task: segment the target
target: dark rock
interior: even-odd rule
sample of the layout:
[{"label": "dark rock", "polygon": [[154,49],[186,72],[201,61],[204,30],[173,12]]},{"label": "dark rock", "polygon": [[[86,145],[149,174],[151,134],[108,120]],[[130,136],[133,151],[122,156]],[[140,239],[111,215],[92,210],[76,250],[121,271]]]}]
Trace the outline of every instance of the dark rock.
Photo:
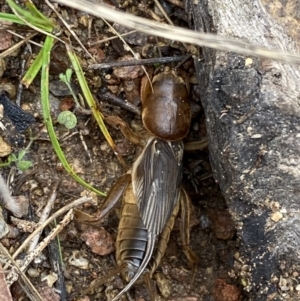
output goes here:
[{"label": "dark rock", "polygon": [[[197,76],[201,87],[201,100],[206,114],[210,156],[214,177],[220,186],[235,224],[240,242],[241,257],[245,265],[249,265],[249,271],[243,281],[244,289],[247,295],[247,300],[299,300],[299,296],[291,283],[300,281],[298,274],[295,279],[292,274],[300,268],[300,201],[299,179],[300,173],[300,126],[299,122],[300,112],[298,101],[300,93],[300,78],[298,67],[257,58],[203,48],[203,61],[196,61]],[[250,41],[269,48],[280,49],[299,54],[297,43],[293,43],[283,27],[265,11],[261,3],[254,1],[241,1],[237,7],[231,0],[219,1],[200,1],[195,5],[189,1],[196,29],[201,32],[214,30],[219,34]],[[281,284],[283,277],[290,286]]]},{"label": "dark rock", "polygon": [[6,96],[4,92],[0,92],[0,104],[2,104],[4,108],[4,116],[8,117],[12,122],[16,128],[18,132],[22,132],[26,130],[31,124],[35,122],[35,121],[34,117],[30,114],[21,109],[20,107],[15,104]]}]

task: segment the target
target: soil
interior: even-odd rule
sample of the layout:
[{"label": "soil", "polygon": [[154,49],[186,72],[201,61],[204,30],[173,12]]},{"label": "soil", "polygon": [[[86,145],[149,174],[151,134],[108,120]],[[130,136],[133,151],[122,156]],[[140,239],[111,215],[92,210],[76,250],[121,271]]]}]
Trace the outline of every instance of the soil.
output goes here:
[{"label": "soil", "polygon": [[[154,277],[158,290],[158,299],[177,300],[234,301],[243,300],[240,282],[242,278],[239,274],[243,263],[239,261],[238,242],[233,224],[218,186],[211,176],[208,149],[186,151],[184,158],[184,172],[183,185],[191,198],[194,208],[191,231],[191,247],[199,258],[197,269],[191,269],[181,247],[178,219],[169,242],[166,253]],[[5,66],[0,85],[12,101],[16,101],[16,95],[21,95],[21,108],[34,117],[35,121],[24,134],[27,141],[21,146],[12,146],[16,155],[33,140],[23,159],[32,162],[33,166],[25,171],[20,171],[15,164],[1,168],[1,173],[10,183],[12,196],[24,196],[29,203],[29,208],[24,220],[38,222],[42,210],[55,190],[57,195],[50,215],[68,203],[84,195],[93,196],[93,202],[85,204],[78,209],[94,215],[104,199],[92,193],[75,181],[64,169],[52,147],[43,122],[40,100],[40,79],[39,75],[29,89],[20,89],[20,79],[39,50],[37,46],[24,46],[18,49],[14,56],[4,57]],[[124,285],[122,278],[118,274],[107,277],[116,267],[113,250],[118,226],[118,204],[114,211],[98,225],[83,225],[75,220],[71,221],[58,236],[62,261],[62,279],[51,284],[51,275],[59,274],[53,264],[58,261],[56,241],[44,250],[29,266],[27,273],[29,279],[46,300],[77,300],[96,278],[105,278],[106,282],[96,288],[93,294],[83,296],[80,300],[108,300],[117,294]],[[107,193],[114,183],[125,171],[112,150],[107,143],[93,118],[74,109],[74,102],[66,86],[59,80],[58,75],[70,67],[64,46],[57,42],[51,56],[50,73],[50,105],[56,133],[65,155],[76,173],[92,186]],[[144,73],[140,66],[94,70],[87,67],[93,63],[75,40],[71,40],[80,59],[90,88],[102,113],[106,116],[120,116],[136,133],[143,130],[140,116],[111,103],[102,95],[109,91],[122,100],[126,99],[139,108],[140,82]],[[109,63],[132,58],[121,40],[116,39],[97,44],[95,42],[114,35],[103,21],[65,7],[57,7],[82,42],[97,61]],[[135,33],[124,38],[134,51],[144,58],[159,57],[159,53],[167,57],[185,55],[187,50],[182,44]],[[180,66],[190,82],[190,99],[195,110],[190,131],[184,143],[202,140],[206,137],[205,120],[194,75],[193,59],[190,58]],[[126,163],[129,167],[141,151],[141,147],[135,146],[123,136],[117,127],[107,127]],[[142,5],[134,1],[120,3],[120,9],[153,19],[153,13],[158,14],[151,0]],[[162,2],[175,25],[188,27],[188,20],[183,9],[167,2]],[[12,255],[29,234],[18,230],[14,237],[5,237],[0,241]],[[77,118],[77,126],[70,131],[56,121],[59,112],[66,109],[73,110]],[[130,297],[134,300],[149,300],[149,293],[145,285],[138,283],[130,291]],[[13,300],[28,300],[27,296],[16,282],[12,289]],[[46,15],[55,19],[57,23],[62,23],[47,5],[34,1],[38,8]],[[9,41],[7,48],[17,43],[18,38],[6,35],[2,38]],[[3,208],[5,220],[16,230],[11,221],[11,213]],[[32,38],[36,43],[43,43],[44,37],[41,33]],[[72,81],[74,91],[78,94],[80,89],[74,75]],[[65,285],[61,294],[55,289],[59,281]],[[115,24],[115,28],[120,34],[129,31]],[[43,234],[42,239],[55,226],[51,225]],[[8,7],[1,1],[2,11],[9,11]],[[14,27],[14,31],[25,34],[24,29]],[[7,155],[0,160],[7,162]],[[177,63],[167,65],[173,68]],[[154,67],[147,66],[148,71]]]}]

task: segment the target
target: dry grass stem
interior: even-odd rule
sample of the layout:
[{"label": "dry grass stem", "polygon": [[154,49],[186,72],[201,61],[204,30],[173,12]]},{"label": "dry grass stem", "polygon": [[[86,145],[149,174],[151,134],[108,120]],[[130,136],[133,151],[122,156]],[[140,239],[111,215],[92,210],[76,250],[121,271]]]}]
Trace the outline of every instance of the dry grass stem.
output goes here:
[{"label": "dry grass stem", "polygon": [[170,25],[174,25],[172,21],[167,14],[162,6],[158,0],[154,0],[155,4],[158,8],[164,17],[168,22]]},{"label": "dry grass stem", "polygon": [[75,33],[71,28],[70,26],[63,18],[60,14],[51,3],[47,0],[46,1],[46,3],[55,13],[65,26],[67,29],[79,44],[86,54],[94,61],[96,61],[95,60],[88,50],[87,50],[78,37]]},{"label": "dry grass stem", "polygon": [[[1,253],[6,257],[8,261],[10,261],[13,267],[12,271],[13,271],[12,275],[15,280],[13,282],[16,280],[17,276],[16,272],[20,275],[25,285],[24,289],[26,293],[31,300],[38,301],[43,301],[42,297],[40,295],[33,285],[27,277],[21,270],[19,266],[16,262],[11,256],[4,246],[0,242],[0,253]],[[9,278],[8,280],[7,278],[7,285],[10,281]]]},{"label": "dry grass stem", "polygon": [[56,2],[72,7],[98,17],[103,18],[130,28],[134,28],[139,31],[165,38],[182,42],[211,48],[219,50],[230,51],[247,55],[251,55],[283,62],[300,64],[300,55],[272,50],[256,45],[251,44],[240,40],[206,33],[195,32],[195,31],[172,26],[156,22],[112,9],[106,5],[101,3],[95,3],[88,0],[76,0],[72,1],[64,0],[56,0]]},{"label": "dry grass stem", "polygon": [[23,259],[21,264],[19,265],[21,270],[24,271],[28,266],[34,258],[35,258],[47,247],[51,240],[53,240],[64,228],[73,218],[74,217],[73,210],[72,208],[64,217],[62,221],[55,227],[43,241],[39,243],[37,247],[32,251]]},{"label": "dry grass stem", "polygon": [[13,259],[17,258],[17,257],[28,245],[34,236],[44,228],[51,222],[58,217],[64,213],[75,207],[76,207],[83,203],[92,201],[92,197],[85,197],[87,196],[80,198],[68,204],[62,208],[57,211],[50,217],[32,233],[31,233],[23,243],[12,256]]},{"label": "dry grass stem", "polygon": [[[39,47],[41,48],[44,46],[41,44],[36,42],[29,39],[28,38],[28,37],[22,35],[17,33],[16,32],[11,30],[7,30],[7,32],[11,34],[16,36],[17,37],[21,38],[23,40],[27,40],[24,42],[27,42]],[[35,36],[38,33],[34,33]]]},{"label": "dry grass stem", "polygon": [[20,36],[24,39],[15,44],[11,47],[8,49],[4,51],[0,54],[0,58],[4,58],[4,57],[8,56],[13,53],[18,49],[25,43],[30,41],[33,37],[37,35],[37,33],[33,33],[35,34],[32,34],[27,37],[24,37]]},{"label": "dry grass stem", "polygon": [[88,45],[91,46],[92,46],[104,43],[115,39],[119,38],[120,35],[122,37],[127,36],[133,33],[134,33],[138,32],[135,30],[133,30],[126,33],[122,34],[121,34],[118,36],[109,37],[95,42],[89,42]]},{"label": "dry grass stem", "polygon": [[[46,205],[44,208],[42,213],[40,217],[39,224],[43,224],[47,219],[48,218],[53,206],[57,196],[57,190],[58,184],[56,184],[53,190],[53,192]],[[37,233],[35,237],[33,237],[29,246],[28,249],[27,253],[33,252],[38,243],[42,231],[41,231]]]}]

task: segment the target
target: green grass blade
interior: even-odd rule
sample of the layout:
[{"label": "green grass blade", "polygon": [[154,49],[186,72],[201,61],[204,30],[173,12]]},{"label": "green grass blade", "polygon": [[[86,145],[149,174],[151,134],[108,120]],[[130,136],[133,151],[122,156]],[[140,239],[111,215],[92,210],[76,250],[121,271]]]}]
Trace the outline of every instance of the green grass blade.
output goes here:
[{"label": "green grass blade", "polygon": [[98,190],[87,183],[80,177],[75,173],[69,164],[61,148],[57,139],[50,114],[49,93],[49,72],[50,52],[54,43],[54,38],[50,36],[47,36],[44,44],[43,51],[42,76],[41,74],[41,93],[42,107],[44,120],[51,142],[56,153],[62,164],[68,173],[79,183],[85,187],[102,196],[106,194]]},{"label": "green grass blade", "polygon": [[27,88],[28,88],[34,79],[41,68],[42,67],[43,57],[43,49],[41,49],[37,56],[34,60],[33,62],[26,73],[21,81],[26,87]]},{"label": "green grass blade", "polygon": [[37,9],[35,5],[30,1],[26,1],[25,4],[28,9],[31,13],[31,14],[39,19],[44,21],[44,22],[50,26],[55,27],[55,23],[50,19],[47,17]]},{"label": "green grass blade", "polygon": [[30,24],[40,29],[48,32],[52,32],[54,25],[52,21],[50,20],[45,20],[45,18],[36,17],[36,16],[31,13],[31,12],[24,9],[17,5],[14,1],[10,0],[6,0],[8,4],[10,7],[19,18],[22,19],[22,18]]},{"label": "green grass blade", "polygon": [[84,74],[78,59],[71,46],[71,45],[66,43],[67,52],[70,59],[75,72],[82,91],[86,101],[90,108],[94,117],[98,124],[101,131],[109,144],[118,158],[120,162],[127,171],[127,166],[123,158],[118,153],[116,150],[116,146],[105,125],[103,120],[103,116],[101,112],[97,109],[97,106],[95,101],[92,95],[87,83],[85,79]]},{"label": "green grass blade", "polygon": [[0,20],[6,21],[22,25],[26,25],[26,23],[20,19],[20,18],[13,14],[5,13],[0,12]]}]

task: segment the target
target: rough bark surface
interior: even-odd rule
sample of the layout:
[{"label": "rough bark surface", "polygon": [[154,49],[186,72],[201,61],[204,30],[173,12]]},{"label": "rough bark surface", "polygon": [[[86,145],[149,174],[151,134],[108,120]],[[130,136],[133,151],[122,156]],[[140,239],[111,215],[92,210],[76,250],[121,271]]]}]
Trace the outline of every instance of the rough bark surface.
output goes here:
[{"label": "rough bark surface", "polygon": [[[254,57],[246,57],[233,53],[203,49],[203,59],[197,63],[198,79],[202,86],[202,103],[206,112],[211,162],[215,179],[219,183],[237,227],[241,246],[240,260],[244,263],[239,276],[248,300],[300,300],[300,186],[300,78],[299,67]],[[196,31],[209,31],[213,30],[219,35],[228,36],[240,39],[272,49],[291,52],[299,52],[297,39],[299,34],[295,27],[300,22],[297,14],[299,5],[298,1],[275,1],[241,0],[200,0],[196,3],[188,0],[187,8],[192,12]]]}]

